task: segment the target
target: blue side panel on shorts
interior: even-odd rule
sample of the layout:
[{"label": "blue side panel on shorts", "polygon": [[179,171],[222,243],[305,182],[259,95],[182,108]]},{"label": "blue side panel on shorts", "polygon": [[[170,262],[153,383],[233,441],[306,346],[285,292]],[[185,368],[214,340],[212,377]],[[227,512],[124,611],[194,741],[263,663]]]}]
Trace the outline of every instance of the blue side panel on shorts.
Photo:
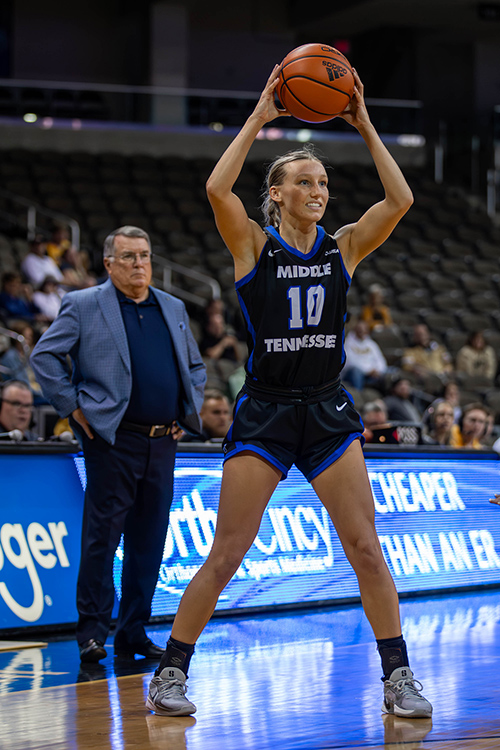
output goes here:
[{"label": "blue side panel on shorts", "polygon": [[223,464],[229,459],[244,451],[250,451],[259,455],[264,458],[283,473],[282,480],[286,479],[288,472],[288,468],[284,465],[270,453],[261,448],[261,447],[250,444],[246,444],[241,442],[234,442],[235,448],[226,454],[223,459]]},{"label": "blue side panel on shorts", "polygon": [[366,440],[361,433],[352,433],[347,438],[342,445],[338,447],[336,451],[335,451],[308,475],[305,478],[310,482],[319,475],[339,458],[346,451],[349,446],[355,439],[359,439],[362,446]]}]

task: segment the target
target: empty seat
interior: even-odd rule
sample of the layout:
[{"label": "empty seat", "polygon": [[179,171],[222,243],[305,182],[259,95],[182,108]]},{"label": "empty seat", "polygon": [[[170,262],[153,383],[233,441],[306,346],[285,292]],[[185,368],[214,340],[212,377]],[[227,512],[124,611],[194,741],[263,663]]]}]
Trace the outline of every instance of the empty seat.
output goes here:
[{"label": "empty seat", "polygon": [[391,283],[393,288],[398,291],[410,290],[414,290],[419,287],[422,287],[422,283],[421,279],[417,279],[415,276],[410,274],[405,271],[397,271],[391,278]]},{"label": "empty seat", "polygon": [[440,262],[440,266],[445,274],[454,276],[458,276],[464,273],[469,273],[471,268],[470,263],[463,258],[457,257],[459,258],[442,258]]},{"label": "empty seat", "polygon": [[479,312],[489,313],[496,310],[498,305],[498,296],[497,292],[488,291],[482,292],[471,295],[468,299],[468,305],[472,311]]},{"label": "empty seat", "polygon": [[456,289],[449,291],[444,290],[435,294],[433,299],[435,308],[441,311],[455,311],[462,309],[464,304],[463,297],[463,292]]},{"label": "empty seat", "polygon": [[448,349],[453,356],[455,356],[459,350],[465,345],[469,337],[469,333],[465,331],[454,329],[448,329],[445,333],[445,341]]},{"label": "empty seat", "polygon": [[416,238],[412,238],[409,242],[412,252],[412,257],[416,257],[420,258],[424,257],[433,256],[440,257],[440,248],[439,243],[423,240]]},{"label": "empty seat", "polygon": [[461,275],[460,280],[463,286],[467,292],[474,294],[493,290],[493,286],[491,278],[487,276],[479,276],[475,274],[467,273]]},{"label": "empty seat", "polygon": [[383,351],[386,349],[401,349],[406,347],[406,340],[400,332],[394,328],[390,327],[384,327],[383,329],[372,331],[371,336]]},{"label": "empty seat", "polygon": [[457,290],[460,289],[458,280],[443,273],[432,272],[428,274],[426,278],[429,288],[434,292],[440,293],[443,292],[449,292],[453,290]]},{"label": "empty seat", "polygon": [[410,271],[421,276],[425,276],[436,272],[436,265],[437,257],[432,256],[430,257],[419,258],[417,257],[409,258],[407,262],[407,266]]},{"label": "empty seat", "polygon": [[466,331],[471,332],[487,329],[491,326],[491,319],[489,315],[478,313],[473,313],[466,309],[457,312],[457,316],[458,316],[462,326]]},{"label": "empty seat", "polygon": [[456,316],[451,312],[437,312],[431,311],[425,316],[424,321],[426,323],[430,330],[439,332],[442,334],[450,330],[454,330],[457,324]]}]

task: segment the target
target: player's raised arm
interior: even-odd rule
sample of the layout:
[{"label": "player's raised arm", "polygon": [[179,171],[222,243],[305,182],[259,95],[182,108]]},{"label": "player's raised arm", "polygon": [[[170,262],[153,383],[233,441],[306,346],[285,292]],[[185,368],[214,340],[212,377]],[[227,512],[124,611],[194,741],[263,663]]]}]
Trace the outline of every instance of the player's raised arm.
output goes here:
[{"label": "player's raised arm", "polygon": [[224,241],[234,258],[237,276],[243,275],[253,267],[265,242],[265,234],[258,224],[249,218],[244,205],[232,189],[240,173],[249,150],[257,135],[264,125],[286,112],[278,110],[274,102],[274,91],[278,81],[278,66],[276,65],[270,76],[254,110],[238,134],[224,153],[216,165],[206,184],[207,195],[213,210],[218,229]]},{"label": "player's raised arm", "polygon": [[364,90],[363,85],[356,71],[353,71],[356,83],[354,93],[349,105],[340,116],[358,130],[370,151],[385,192],[384,199],[370,207],[356,223],[348,225],[338,230],[335,236],[347,267],[348,272],[352,273],[360,261],[384,242],[413,203],[413,196],[410,188],[398,165],[381,140],[370,120],[364,100]]}]

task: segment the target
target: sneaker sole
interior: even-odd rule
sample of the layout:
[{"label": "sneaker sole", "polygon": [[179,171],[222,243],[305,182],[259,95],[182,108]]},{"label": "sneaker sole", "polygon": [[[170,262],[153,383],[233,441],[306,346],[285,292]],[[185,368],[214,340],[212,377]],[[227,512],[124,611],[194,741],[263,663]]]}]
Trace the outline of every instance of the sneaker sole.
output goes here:
[{"label": "sneaker sole", "polygon": [[395,706],[390,710],[383,702],[381,709],[383,713],[390,715],[394,715],[400,718],[432,718],[432,709],[428,712],[408,711],[401,709]]},{"label": "sneaker sole", "polygon": [[193,714],[196,712],[196,708],[193,704],[193,709],[187,709],[187,708],[175,710],[168,710],[162,707],[158,706],[153,702],[148,695],[146,702],[146,707],[151,711],[157,715],[166,716],[188,716]]}]

